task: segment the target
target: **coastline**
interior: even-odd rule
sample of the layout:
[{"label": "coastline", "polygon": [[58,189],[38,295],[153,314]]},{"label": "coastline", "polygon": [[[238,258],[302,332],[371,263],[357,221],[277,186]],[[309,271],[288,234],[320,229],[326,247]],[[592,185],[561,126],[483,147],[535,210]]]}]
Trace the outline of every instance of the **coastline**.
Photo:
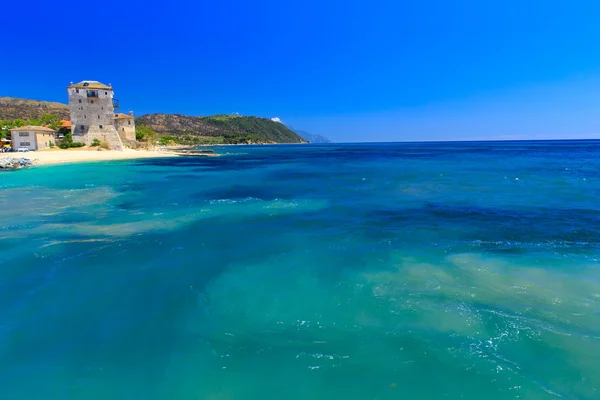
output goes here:
[{"label": "coastline", "polygon": [[[4,153],[0,154],[0,159],[19,159],[23,158],[31,160],[34,166],[39,165],[53,165],[73,163],[108,161],[159,158],[164,158],[185,156],[172,150],[135,150],[127,149],[123,151],[119,151],[107,150],[103,151],[91,150],[77,150],[57,150],[39,151],[23,153]],[[197,154],[196,156],[215,156],[211,154]]]}]

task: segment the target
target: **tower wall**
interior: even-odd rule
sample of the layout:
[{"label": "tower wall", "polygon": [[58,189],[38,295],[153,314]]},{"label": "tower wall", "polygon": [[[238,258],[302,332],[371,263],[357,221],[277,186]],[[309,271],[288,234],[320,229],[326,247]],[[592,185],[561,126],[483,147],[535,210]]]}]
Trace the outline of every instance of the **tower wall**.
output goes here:
[{"label": "tower wall", "polygon": [[72,127],[73,140],[82,142],[89,146],[95,139],[108,142],[111,149],[118,150],[123,150],[123,145],[115,127],[115,119],[113,101],[113,89],[87,89],[68,87],[69,104]]},{"label": "tower wall", "polygon": [[135,128],[135,122],[133,118],[116,118],[115,121],[115,126],[119,135],[123,141],[136,141]]}]

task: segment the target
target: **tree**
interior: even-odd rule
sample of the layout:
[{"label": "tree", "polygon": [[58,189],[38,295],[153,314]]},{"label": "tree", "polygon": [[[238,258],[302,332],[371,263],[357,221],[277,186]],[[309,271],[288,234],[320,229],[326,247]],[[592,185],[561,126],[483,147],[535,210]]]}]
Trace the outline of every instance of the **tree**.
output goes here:
[{"label": "tree", "polygon": [[[22,119],[17,119],[13,120],[4,120],[0,121],[0,137],[4,138],[6,137],[10,137],[10,129],[27,125],[29,121],[26,121]],[[36,124],[31,124],[34,125],[38,125]]]},{"label": "tree", "polygon": [[165,136],[161,136],[158,142],[160,146],[167,146],[177,144],[181,143],[180,142],[178,138],[174,136],[164,135]]},{"label": "tree", "polygon": [[51,114],[43,114],[41,118],[37,120],[38,124],[37,125],[43,126],[47,126],[54,130],[56,130],[60,127],[61,123],[61,120],[59,116]]},{"label": "tree", "polygon": [[4,120],[0,121],[0,137],[10,137],[10,129],[27,125],[38,126],[47,126],[56,131],[61,125],[61,120],[59,116],[51,114],[43,114],[41,118],[36,120],[25,120],[20,118],[12,120]]},{"label": "tree", "polygon": [[73,143],[72,133],[70,132],[65,135],[64,136],[60,143],[59,147],[62,149],[68,149]]},{"label": "tree", "polygon": [[140,126],[136,127],[136,140],[140,141],[153,142],[158,138],[158,133],[145,126]]}]

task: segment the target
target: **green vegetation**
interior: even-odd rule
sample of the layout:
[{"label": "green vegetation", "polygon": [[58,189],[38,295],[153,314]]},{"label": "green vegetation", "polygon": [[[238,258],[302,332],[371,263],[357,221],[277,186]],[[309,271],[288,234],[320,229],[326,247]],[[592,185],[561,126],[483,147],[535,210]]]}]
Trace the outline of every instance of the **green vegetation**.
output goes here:
[{"label": "green vegetation", "polygon": [[223,114],[218,114],[216,115],[211,116],[207,117],[203,117],[207,120],[210,121],[228,121],[232,119],[239,118],[241,118],[242,117],[236,114],[227,115]]},{"label": "green vegetation", "polygon": [[50,129],[57,130],[61,124],[61,119],[58,115],[48,114],[43,114],[41,118],[29,122],[37,122],[37,125],[44,126],[48,126]]},{"label": "green vegetation", "polygon": [[149,128],[145,126],[138,126],[140,127],[136,127],[136,140],[142,142],[152,142],[156,141],[158,137],[158,133]]},{"label": "green vegetation", "polygon": [[73,144],[72,133],[69,133],[64,136],[59,145],[59,146],[61,149],[65,149],[69,148]]},{"label": "green vegetation", "polygon": [[[265,118],[240,116],[236,115],[218,115],[206,117],[193,117],[176,114],[151,114],[136,118],[136,132],[146,127],[159,135],[171,135],[178,138],[180,144],[249,144],[272,143],[305,143],[305,140],[282,124]],[[144,137],[139,132],[136,136]]]},{"label": "green vegetation", "polygon": [[0,138],[5,138],[10,137],[10,129],[29,125],[36,126],[47,126],[52,129],[57,130],[60,124],[61,119],[59,116],[50,114],[44,114],[38,119],[25,120],[20,118],[9,120],[0,120]]},{"label": "green vegetation", "polygon": [[144,126],[136,127],[136,140],[139,142],[146,142],[147,145],[158,145],[162,146],[177,145],[182,143],[179,137],[171,135],[166,135],[160,134],[156,132],[148,127]]},{"label": "green vegetation", "polygon": [[92,141],[91,146],[91,147],[95,147],[100,146],[101,142],[98,138],[96,138]]},{"label": "green vegetation", "polygon": [[263,143],[261,136],[257,134],[242,134],[238,135],[232,134],[226,134],[223,138],[223,144],[242,144],[259,143]]},{"label": "green vegetation", "polygon": [[163,135],[159,137],[158,143],[159,145],[164,146],[175,145],[180,144],[180,141],[178,137],[167,135]]},{"label": "green vegetation", "polygon": [[59,145],[60,148],[63,149],[73,148],[77,148],[85,146],[85,144],[80,142],[73,142],[72,133],[69,132],[64,136]]},{"label": "green vegetation", "polygon": [[180,144],[185,145],[214,145],[221,144],[225,143],[225,138],[222,136],[216,136],[212,137],[208,136],[202,136],[184,135],[179,138]]}]

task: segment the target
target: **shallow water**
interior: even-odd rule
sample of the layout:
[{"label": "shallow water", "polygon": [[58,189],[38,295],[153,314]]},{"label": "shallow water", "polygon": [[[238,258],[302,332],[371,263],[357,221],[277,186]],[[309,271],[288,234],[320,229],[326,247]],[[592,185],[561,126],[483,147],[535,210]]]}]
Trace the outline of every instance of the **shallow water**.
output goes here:
[{"label": "shallow water", "polygon": [[0,398],[5,399],[459,399],[600,399],[600,141],[567,142],[531,142],[223,147],[219,158],[187,158],[42,167],[0,174]]}]

